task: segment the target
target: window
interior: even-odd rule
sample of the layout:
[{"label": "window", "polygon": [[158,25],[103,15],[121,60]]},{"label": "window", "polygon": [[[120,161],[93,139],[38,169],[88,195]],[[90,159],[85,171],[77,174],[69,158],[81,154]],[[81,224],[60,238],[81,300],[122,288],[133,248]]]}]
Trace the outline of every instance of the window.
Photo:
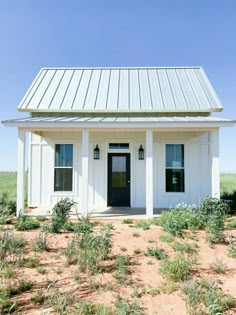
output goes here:
[{"label": "window", "polygon": [[72,191],[73,173],[73,145],[71,144],[56,144],[55,147],[55,158],[54,179],[54,191]]},{"label": "window", "polygon": [[125,150],[124,149],[126,150],[129,149],[129,143],[109,143],[109,149],[121,150]]},{"label": "window", "polygon": [[185,191],[185,187],[184,178],[185,177],[184,170],[184,145],[182,144],[166,144],[166,192],[183,192]]}]

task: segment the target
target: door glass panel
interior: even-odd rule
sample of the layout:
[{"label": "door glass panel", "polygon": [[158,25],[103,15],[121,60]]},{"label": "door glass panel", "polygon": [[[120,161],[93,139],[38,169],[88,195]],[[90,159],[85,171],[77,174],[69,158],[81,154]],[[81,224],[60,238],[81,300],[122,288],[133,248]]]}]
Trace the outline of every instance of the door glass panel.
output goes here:
[{"label": "door glass panel", "polygon": [[112,187],[115,188],[125,188],[126,186],[126,157],[124,156],[112,156]]}]

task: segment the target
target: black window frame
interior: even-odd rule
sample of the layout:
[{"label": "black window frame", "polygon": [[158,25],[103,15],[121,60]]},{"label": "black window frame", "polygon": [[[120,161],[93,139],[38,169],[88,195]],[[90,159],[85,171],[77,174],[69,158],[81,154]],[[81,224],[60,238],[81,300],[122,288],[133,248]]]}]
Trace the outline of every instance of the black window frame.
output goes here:
[{"label": "black window frame", "polygon": [[[54,192],[62,192],[69,193],[73,192],[74,185],[73,181],[74,175],[74,147],[73,143],[56,143],[54,149],[55,147],[54,154],[54,188],[53,186]],[[63,160],[62,163],[58,160],[56,156],[57,152],[57,146],[71,146],[71,157],[68,158],[69,162],[66,162],[66,159],[63,163]],[[62,177],[67,176],[67,174],[70,175],[70,182],[69,189],[65,188],[67,187],[61,187],[62,185],[56,185],[56,176],[58,176],[58,170],[62,170]],[[65,179],[63,179],[64,184],[65,183]],[[58,186],[61,188],[60,189],[56,187]],[[66,151],[63,153],[66,154]],[[65,186],[65,184],[63,185],[64,186]]]}]

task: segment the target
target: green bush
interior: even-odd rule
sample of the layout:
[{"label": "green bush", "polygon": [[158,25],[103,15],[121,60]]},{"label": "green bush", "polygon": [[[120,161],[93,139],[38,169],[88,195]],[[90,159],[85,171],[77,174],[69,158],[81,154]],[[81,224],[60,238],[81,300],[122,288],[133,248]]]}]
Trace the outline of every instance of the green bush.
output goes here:
[{"label": "green bush", "polygon": [[51,230],[54,233],[59,233],[60,231],[68,220],[72,208],[76,206],[76,202],[68,198],[65,198],[58,202],[57,203],[53,208],[52,211]]},{"label": "green bush", "polygon": [[158,247],[154,248],[147,248],[147,256],[152,256],[159,260],[165,259],[167,256],[165,250],[163,248],[159,248]]},{"label": "green bush", "polygon": [[196,230],[202,228],[202,222],[200,218],[199,217],[197,208],[194,206],[188,205],[181,203],[182,204],[178,204],[173,208],[169,211],[164,211],[162,212],[159,220],[159,224],[163,227],[165,231],[169,232],[172,236],[182,237],[183,233],[183,229]]},{"label": "green bush", "polygon": [[125,298],[118,296],[115,301],[115,310],[114,314],[117,315],[140,315],[144,314],[144,313],[140,307],[140,305],[134,302],[133,303],[129,300]]},{"label": "green bush", "polygon": [[17,230],[22,231],[36,229],[40,227],[40,223],[36,220],[35,220],[28,216],[24,215],[20,215],[16,222],[15,227]]},{"label": "green bush", "polygon": [[207,198],[203,199],[202,203],[200,205],[199,212],[199,216],[208,234],[207,238],[210,244],[213,244],[221,242],[224,240],[223,229],[224,231],[224,222],[225,220],[228,207],[222,200],[207,197]]},{"label": "green bush", "polygon": [[161,260],[160,265],[160,272],[163,276],[169,280],[178,281],[184,281],[188,279],[189,278],[192,265],[192,262],[188,259],[181,255],[178,256],[172,260],[168,259]]},{"label": "green bush", "polygon": [[5,231],[0,237],[0,260],[4,260],[8,255],[19,255],[19,256],[23,253],[26,242],[24,239],[20,238],[15,238],[10,231]]}]

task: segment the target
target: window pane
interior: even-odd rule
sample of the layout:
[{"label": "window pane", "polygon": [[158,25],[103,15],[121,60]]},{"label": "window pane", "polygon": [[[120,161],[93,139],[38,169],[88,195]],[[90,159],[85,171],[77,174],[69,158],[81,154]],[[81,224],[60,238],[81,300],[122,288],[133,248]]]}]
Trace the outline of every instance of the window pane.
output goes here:
[{"label": "window pane", "polygon": [[109,149],[119,149],[117,150],[122,149],[129,149],[129,143],[109,143]]},{"label": "window pane", "polygon": [[182,144],[166,144],[166,167],[176,168],[180,167],[184,167],[184,145]]},{"label": "window pane", "polygon": [[72,182],[73,174],[72,176],[73,170],[72,168],[55,168],[54,179],[54,191],[72,191]]},{"label": "window pane", "polygon": [[55,166],[58,167],[72,167],[73,163],[73,145],[71,144],[56,144],[55,149]]},{"label": "window pane", "polygon": [[166,192],[184,192],[184,169],[166,169]]},{"label": "window pane", "polygon": [[124,156],[112,156],[112,187],[115,188],[125,188],[126,186],[126,157]]}]

